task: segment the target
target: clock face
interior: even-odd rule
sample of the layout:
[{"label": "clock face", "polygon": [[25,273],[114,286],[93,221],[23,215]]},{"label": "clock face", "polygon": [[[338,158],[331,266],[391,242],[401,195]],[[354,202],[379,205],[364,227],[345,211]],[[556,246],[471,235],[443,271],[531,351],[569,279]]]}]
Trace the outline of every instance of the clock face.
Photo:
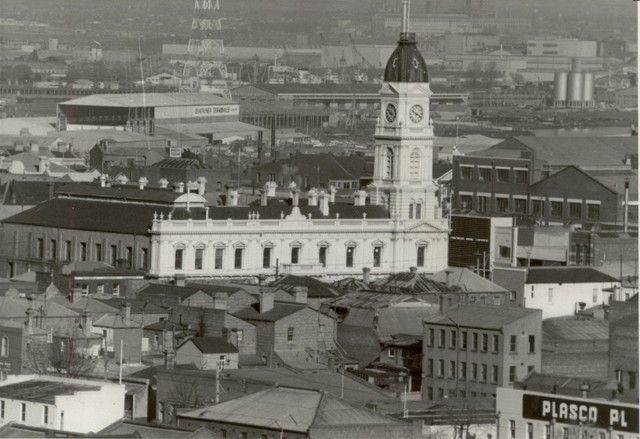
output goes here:
[{"label": "clock face", "polygon": [[395,121],[397,115],[397,111],[395,106],[392,104],[388,104],[385,110],[385,117],[388,122],[391,123]]},{"label": "clock face", "polygon": [[418,123],[423,119],[424,113],[422,106],[416,104],[411,107],[409,112],[410,120],[414,123]]}]

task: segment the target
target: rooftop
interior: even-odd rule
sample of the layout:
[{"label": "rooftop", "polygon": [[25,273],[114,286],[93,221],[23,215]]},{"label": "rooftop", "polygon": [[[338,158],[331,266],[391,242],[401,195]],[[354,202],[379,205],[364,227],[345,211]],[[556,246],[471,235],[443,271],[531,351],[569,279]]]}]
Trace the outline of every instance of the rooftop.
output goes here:
[{"label": "rooftop", "polygon": [[304,276],[286,275],[271,283],[271,286],[281,289],[291,294],[295,292],[295,287],[302,286],[308,288],[307,298],[331,298],[339,295],[331,286],[321,281],[309,276]]},{"label": "rooftop", "polygon": [[171,205],[178,198],[184,194],[168,189],[162,189],[157,187],[147,186],[141,190],[138,185],[113,185],[110,187],[103,187],[98,183],[71,183],[60,187],[57,191],[58,198],[78,198],[128,201],[132,202],[136,201],[148,204],[158,204]]},{"label": "rooftop", "polygon": [[198,350],[204,354],[229,353],[238,353],[238,349],[232,344],[228,342],[222,337],[193,337],[184,341],[178,348],[178,349],[191,341],[198,349]]},{"label": "rooftop", "polygon": [[597,340],[609,340],[609,321],[605,320],[585,319],[577,319],[573,318],[556,318],[546,319],[542,322],[543,340],[545,343],[555,341],[574,341]]},{"label": "rooftop", "polygon": [[141,93],[119,94],[99,94],[87,96],[60,103],[61,106],[84,106],[117,107],[127,108],[134,107],[153,107],[176,106],[209,105],[229,104],[234,103],[227,99],[208,93],[181,93]]},{"label": "rooftop", "polygon": [[601,272],[591,267],[532,267],[528,269],[527,284],[557,284],[567,283],[571,284],[580,283],[591,283],[618,282],[618,279]]},{"label": "rooftop", "polygon": [[55,396],[73,395],[78,392],[85,391],[97,391],[102,388],[99,386],[94,386],[83,384],[79,384],[68,382],[52,381],[40,379],[32,379],[26,381],[0,386],[0,398],[51,404],[55,404]]},{"label": "rooftop", "polygon": [[258,303],[253,304],[246,307],[233,314],[234,316],[243,320],[251,320],[258,321],[275,322],[283,318],[302,310],[306,308],[306,304],[302,304],[287,302],[274,302],[273,308],[270,310],[260,314],[260,304]]},{"label": "rooftop", "polygon": [[455,326],[455,323],[463,327],[467,327],[498,330],[511,323],[534,314],[538,314],[541,318],[541,311],[537,309],[528,309],[515,307],[495,306],[473,305],[460,305],[453,308],[443,314],[439,314],[428,317],[423,321],[427,324],[435,324],[449,326]]}]

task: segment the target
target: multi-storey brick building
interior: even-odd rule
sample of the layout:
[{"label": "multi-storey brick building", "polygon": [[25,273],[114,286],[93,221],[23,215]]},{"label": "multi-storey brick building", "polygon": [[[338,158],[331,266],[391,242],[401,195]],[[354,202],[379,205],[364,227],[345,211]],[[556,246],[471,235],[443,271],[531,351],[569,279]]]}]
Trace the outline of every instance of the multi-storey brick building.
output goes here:
[{"label": "multi-storey brick building", "polygon": [[428,317],[424,322],[422,396],[424,400],[441,400],[446,397],[474,398],[495,397],[497,386],[508,387],[534,369],[540,372],[541,364],[541,326],[542,314],[540,310],[509,307],[462,305],[445,313]]}]

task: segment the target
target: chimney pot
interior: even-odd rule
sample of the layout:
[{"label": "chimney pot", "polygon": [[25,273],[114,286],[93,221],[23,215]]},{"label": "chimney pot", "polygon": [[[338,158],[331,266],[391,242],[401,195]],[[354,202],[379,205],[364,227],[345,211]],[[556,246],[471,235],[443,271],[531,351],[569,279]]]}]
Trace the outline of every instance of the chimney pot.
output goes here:
[{"label": "chimney pot", "polygon": [[177,274],[175,277],[175,285],[180,287],[184,287],[186,284],[186,276],[183,274]]},{"label": "chimney pot", "polygon": [[446,286],[449,288],[453,287],[453,271],[451,270],[447,270],[445,271],[446,277]]},{"label": "chimney pot", "polygon": [[411,267],[410,268],[410,273],[417,273],[417,267],[413,266]]},{"label": "chimney pot", "polygon": [[363,282],[367,284],[370,284],[370,274],[371,270],[369,267],[365,267],[361,270],[363,270]]},{"label": "chimney pot", "polygon": [[121,316],[126,326],[131,326],[131,308],[129,303],[125,302],[122,306]]},{"label": "chimney pot", "polygon": [[262,189],[260,192],[261,197],[260,200],[260,205],[263,206],[267,206],[268,204],[268,192],[266,189]]},{"label": "chimney pot", "polygon": [[272,289],[262,288],[260,291],[260,313],[262,314],[267,312],[273,309],[274,305],[275,294]]},{"label": "chimney pot", "polygon": [[308,288],[304,286],[295,286],[294,289],[295,301],[296,303],[305,304],[307,303],[308,295]]},{"label": "chimney pot", "polygon": [[216,292],[214,295],[213,299],[213,303],[214,309],[222,310],[226,310],[227,308],[228,295],[224,292]]}]

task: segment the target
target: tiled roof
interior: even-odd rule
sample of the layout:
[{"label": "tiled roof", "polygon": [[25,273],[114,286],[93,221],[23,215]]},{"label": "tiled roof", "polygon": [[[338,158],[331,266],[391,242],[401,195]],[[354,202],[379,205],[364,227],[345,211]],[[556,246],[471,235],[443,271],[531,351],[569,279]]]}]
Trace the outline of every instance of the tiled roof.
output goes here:
[{"label": "tiled roof", "polygon": [[515,307],[495,306],[465,305],[459,305],[442,314],[438,314],[424,319],[425,323],[430,323],[448,326],[455,326],[454,322],[458,323],[459,326],[486,329],[493,329],[498,330],[511,323],[533,314],[539,314],[541,317],[541,310],[537,309],[528,309]]},{"label": "tiled roof", "polygon": [[55,396],[73,395],[74,393],[84,391],[96,391],[100,390],[100,386],[93,386],[66,382],[62,382],[34,379],[33,379],[0,387],[0,398],[51,404],[55,403]]},{"label": "tiled roof", "polygon": [[[3,220],[6,223],[19,224],[66,229],[72,229],[129,234],[146,235],[152,223],[154,212],[168,214],[171,209],[155,206],[64,199],[54,199]],[[126,208],[126,215],[123,215],[123,208]]]},{"label": "tiled roof", "polygon": [[614,282],[619,282],[616,278],[610,276],[590,267],[533,267],[528,270],[526,284],[533,284],[556,283],[568,283],[572,284],[579,283],[591,283]]},{"label": "tiled roof", "polygon": [[271,286],[281,289],[293,295],[295,287],[299,286],[303,286],[308,288],[307,298],[332,298],[338,296],[337,292],[327,284],[310,276],[304,276],[286,275],[271,283]]},{"label": "tiled roof", "polygon": [[232,344],[228,342],[222,337],[192,337],[192,338],[185,340],[178,349],[187,343],[192,342],[203,354],[226,353],[237,353],[238,349]]},{"label": "tiled roof", "polygon": [[302,310],[306,308],[305,304],[290,303],[284,302],[275,302],[272,309],[263,313],[260,313],[260,304],[256,303],[249,306],[236,312],[234,316],[243,320],[265,321],[270,322],[274,322]]},{"label": "tiled roof", "polygon": [[69,105],[84,106],[119,107],[127,108],[130,107],[151,107],[174,106],[209,105],[226,104],[232,103],[231,101],[209,93],[181,93],[141,93],[119,94],[99,94],[87,96],[60,103],[59,105],[65,106]]}]

